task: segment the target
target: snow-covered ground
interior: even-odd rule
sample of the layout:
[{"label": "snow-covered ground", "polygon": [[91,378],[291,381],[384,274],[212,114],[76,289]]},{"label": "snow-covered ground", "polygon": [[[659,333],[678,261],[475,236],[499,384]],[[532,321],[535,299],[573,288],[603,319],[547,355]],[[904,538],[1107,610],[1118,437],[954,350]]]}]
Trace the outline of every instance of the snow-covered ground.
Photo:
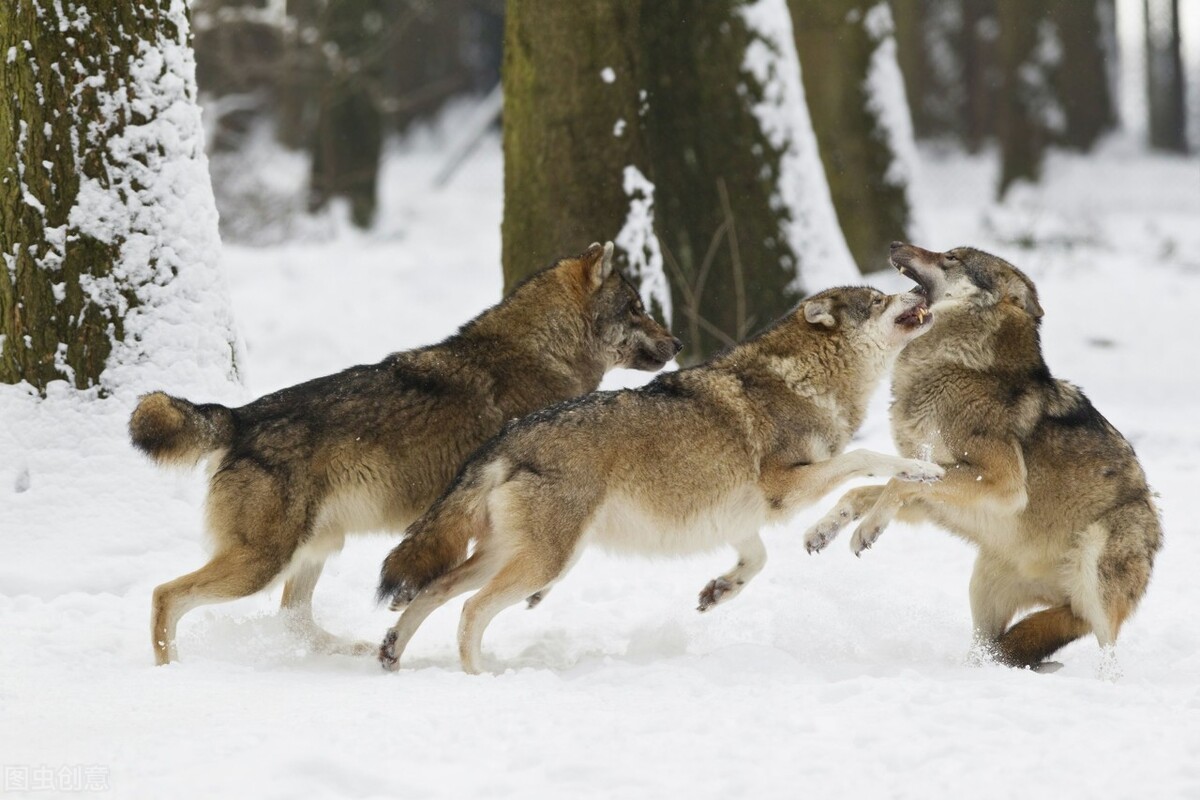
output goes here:
[{"label": "snow-covered ground", "polygon": [[[969,547],[934,528],[894,526],[861,561],[849,555],[845,537],[817,558],[804,554],[800,534],[824,509],[818,506],[765,535],[772,560],[741,598],[702,617],[694,611],[697,590],[731,564],[732,552],[672,561],[631,561],[590,553],[536,611],[506,610],[487,631],[484,661],[499,674],[470,678],[459,671],[454,640],[459,603],[436,612],[413,640],[399,674],[386,674],[372,660],[314,654],[273,615],[280,591],[193,611],[181,622],[180,663],[155,669],[149,642],[149,597],[154,586],[203,564],[202,476],[159,472],[125,443],[129,398],[84,402],[63,391],[40,404],[9,386],[0,392],[0,797],[106,787],[115,797],[792,797],[1200,797],[1200,592],[1200,425],[1197,311],[1200,306],[1200,160],[1148,157],[1118,140],[1093,157],[1053,155],[1043,187],[1018,190],[1003,207],[990,203],[995,169],[990,159],[925,155],[918,189],[930,248],[972,243],[1008,257],[1038,280],[1046,313],[1044,339],[1051,370],[1084,386],[1100,409],[1132,440],[1161,499],[1168,536],[1148,596],[1120,639],[1121,680],[1100,681],[1095,641],[1076,642],[1059,654],[1066,668],[1053,675],[967,665]],[[442,152],[430,137],[390,158],[379,231],[266,249],[224,247],[236,319],[248,347],[247,397],[439,338],[498,297],[502,170],[498,142],[489,140],[445,191],[427,189]],[[316,595],[316,616],[336,633],[377,640],[393,617],[372,604],[378,564],[395,539],[379,535],[354,541],[330,565]],[[861,445],[891,451],[883,391],[861,435]],[[213,388],[213,399],[238,400],[238,390]],[[887,273],[876,280],[888,289],[904,283]]]}]

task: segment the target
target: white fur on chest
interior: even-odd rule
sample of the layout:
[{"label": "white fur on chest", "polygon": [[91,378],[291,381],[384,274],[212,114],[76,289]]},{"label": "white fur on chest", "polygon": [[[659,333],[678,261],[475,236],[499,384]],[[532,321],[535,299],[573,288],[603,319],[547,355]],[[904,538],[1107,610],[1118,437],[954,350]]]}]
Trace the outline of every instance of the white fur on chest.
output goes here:
[{"label": "white fur on chest", "polygon": [[650,555],[683,555],[711,551],[755,533],[766,522],[768,507],[757,485],[745,484],[705,503],[696,504],[692,507],[667,510],[651,508],[626,495],[610,495],[598,510],[587,530],[585,541],[616,553]]}]

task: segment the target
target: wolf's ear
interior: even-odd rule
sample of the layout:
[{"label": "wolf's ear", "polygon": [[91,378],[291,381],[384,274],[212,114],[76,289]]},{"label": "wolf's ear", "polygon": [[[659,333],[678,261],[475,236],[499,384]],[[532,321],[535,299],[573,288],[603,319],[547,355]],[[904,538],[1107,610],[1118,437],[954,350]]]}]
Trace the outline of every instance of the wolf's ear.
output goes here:
[{"label": "wolf's ear", "polygon": [[1044,313],[1036,295],[1036,290],[1023,281],[1015,280],[1010,284],[1004,300],[1022,309],[1032,318],[1038,320],[1042,318]]},{"label": "wolf's ear", "polygon": [[804,305],[804,314],[806,321],[812,324],[817,324],[832,328],[836,326],[836,320],[833,314],[833,304],[831,298],[819,298],[806,301]]},{"label": "wolf's ear", "polygon": [[588,289],[593,291],[599,288],[611,274],[613,270],[613,259],[614,245],[610,240],[602,246],[598,243],[592,243],[580,258],[583,268],[584,281]]}]

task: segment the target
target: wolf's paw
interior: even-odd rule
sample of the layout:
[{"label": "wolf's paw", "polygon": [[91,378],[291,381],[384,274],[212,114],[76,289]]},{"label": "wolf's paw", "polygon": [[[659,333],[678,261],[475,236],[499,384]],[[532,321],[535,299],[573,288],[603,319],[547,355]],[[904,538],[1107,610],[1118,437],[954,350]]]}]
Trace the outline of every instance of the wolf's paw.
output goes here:
[{"label": "wolf's paw", "polygon": [[380,646],[378,650],[378,659],[383,669],[395,672],[399,667],[399,659],[395,652],[395,644],[397,640],[397,633],[393,630],[389,630]]},{"label": "wolf's paw", "polygon": [[804,536],[804,543],[806,551],[810,554],[818,553],[822,550],[835,538],[842,528],[849,520],[849,514],[837,515],[836,511],[823,518],[807,530]]},{"label": "wolf's paw", "polygon": [[699,594],[699,604],[697,610],[703,612],[726,599],[726,595],[730,595],[736,588],[734,584],[722,577],[711,580]]},{"label": "wolf's paw", "polygon": [[888,520],[879,519],[872,513],[855,531],[851,540],[851,550],[856,557],[873,545],[888,524]]},{"label": "wolf's paw", "polygon": [[905,463],[893,476],[899,480],[907,482],[914,482],[931,483],[940,480],[945,474],[945,469],[934,463],[917,459],[905,459]]}]

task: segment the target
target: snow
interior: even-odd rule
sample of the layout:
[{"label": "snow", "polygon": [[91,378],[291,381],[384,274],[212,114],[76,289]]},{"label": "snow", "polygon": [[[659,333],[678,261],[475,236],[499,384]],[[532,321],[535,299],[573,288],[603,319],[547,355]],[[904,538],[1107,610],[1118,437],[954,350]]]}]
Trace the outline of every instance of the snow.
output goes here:
[{"label": "snow", "polygon": [[[1021,185],[996,206],[994,159],[923,152],[917,202],[929,224],[928,247],[974,244],[1008,257],[1031,274],[1041,289],[1047,359],[1057,375],[1076,381],[1134,444],[1161,499],[1167,536],[1148,595],[1119,640],[1121,680],[1098,680],[1101,654],[1091,638],[1063,650],[1063,670],[1050,676],[968,663],[970,547],[931,526],[891,528],[861,560],[839,542],[818,557],[805,555],[800,536],[834,498],[765,533],[771,561],[737,601],[702,616],[693,611],[699,588],[732,564],[732,552],[681,560],[629,561],[591,551],[535,611],[506,610],[484,640],[485,665],[499,674],[471,678],[458,669],[455,640],[459,602],[437,611],[414,638],[399,674],[384,674],[372,660],[314,654],[273,615],[281,590],[195,611],[181,621],[180,663],[153,668],[147,619],[152,588],[203,563],[203,475],[159,472],[126,444],[124,427],[133,398],[122,393],[102,401],[55,385],[44,402],[19,387],[0,387],[0,629],[0,793],[60,796],[86,780],[118,797],[731,797],[1183,797],[1200,792],[1200,629],[1195,623],[1200,536],[1195,309],[1200,302],[1200,160],[1147,155],[1119,136],[1090,157],[1051,153],[1042,186]],[[447,152],[436,135],[390,151],[377,230],[264,248],[223,247],[235,317],[247,343],[245,391],[210,373],[195,375],[191,398],[233,401],[441,338],[499,296],[500,142],[491,135],[443,191],[428,189]],[[376,640],[395,617],[371,602],[379,563],[395,537],[354,539],[328,567],[316,596],[316,617],[335,633]],[[884,389],[876,398],[857,445],[891,452]],[[883,275],[879,285],[900,290],[899,276]],[[625,372],[612,385],[641,379]]]},{"label": "snow", "polygon": [[623,173],[623,190],[629,198],[629,212],[613,243],[628,255],[630,276],[636,279],[643,302],[648,309],[660,308],[664,322],[670,326],[673,316],[670,288],[665,271],[661,247],[654,228],[654,185],[636,166],[627,165]]}]

